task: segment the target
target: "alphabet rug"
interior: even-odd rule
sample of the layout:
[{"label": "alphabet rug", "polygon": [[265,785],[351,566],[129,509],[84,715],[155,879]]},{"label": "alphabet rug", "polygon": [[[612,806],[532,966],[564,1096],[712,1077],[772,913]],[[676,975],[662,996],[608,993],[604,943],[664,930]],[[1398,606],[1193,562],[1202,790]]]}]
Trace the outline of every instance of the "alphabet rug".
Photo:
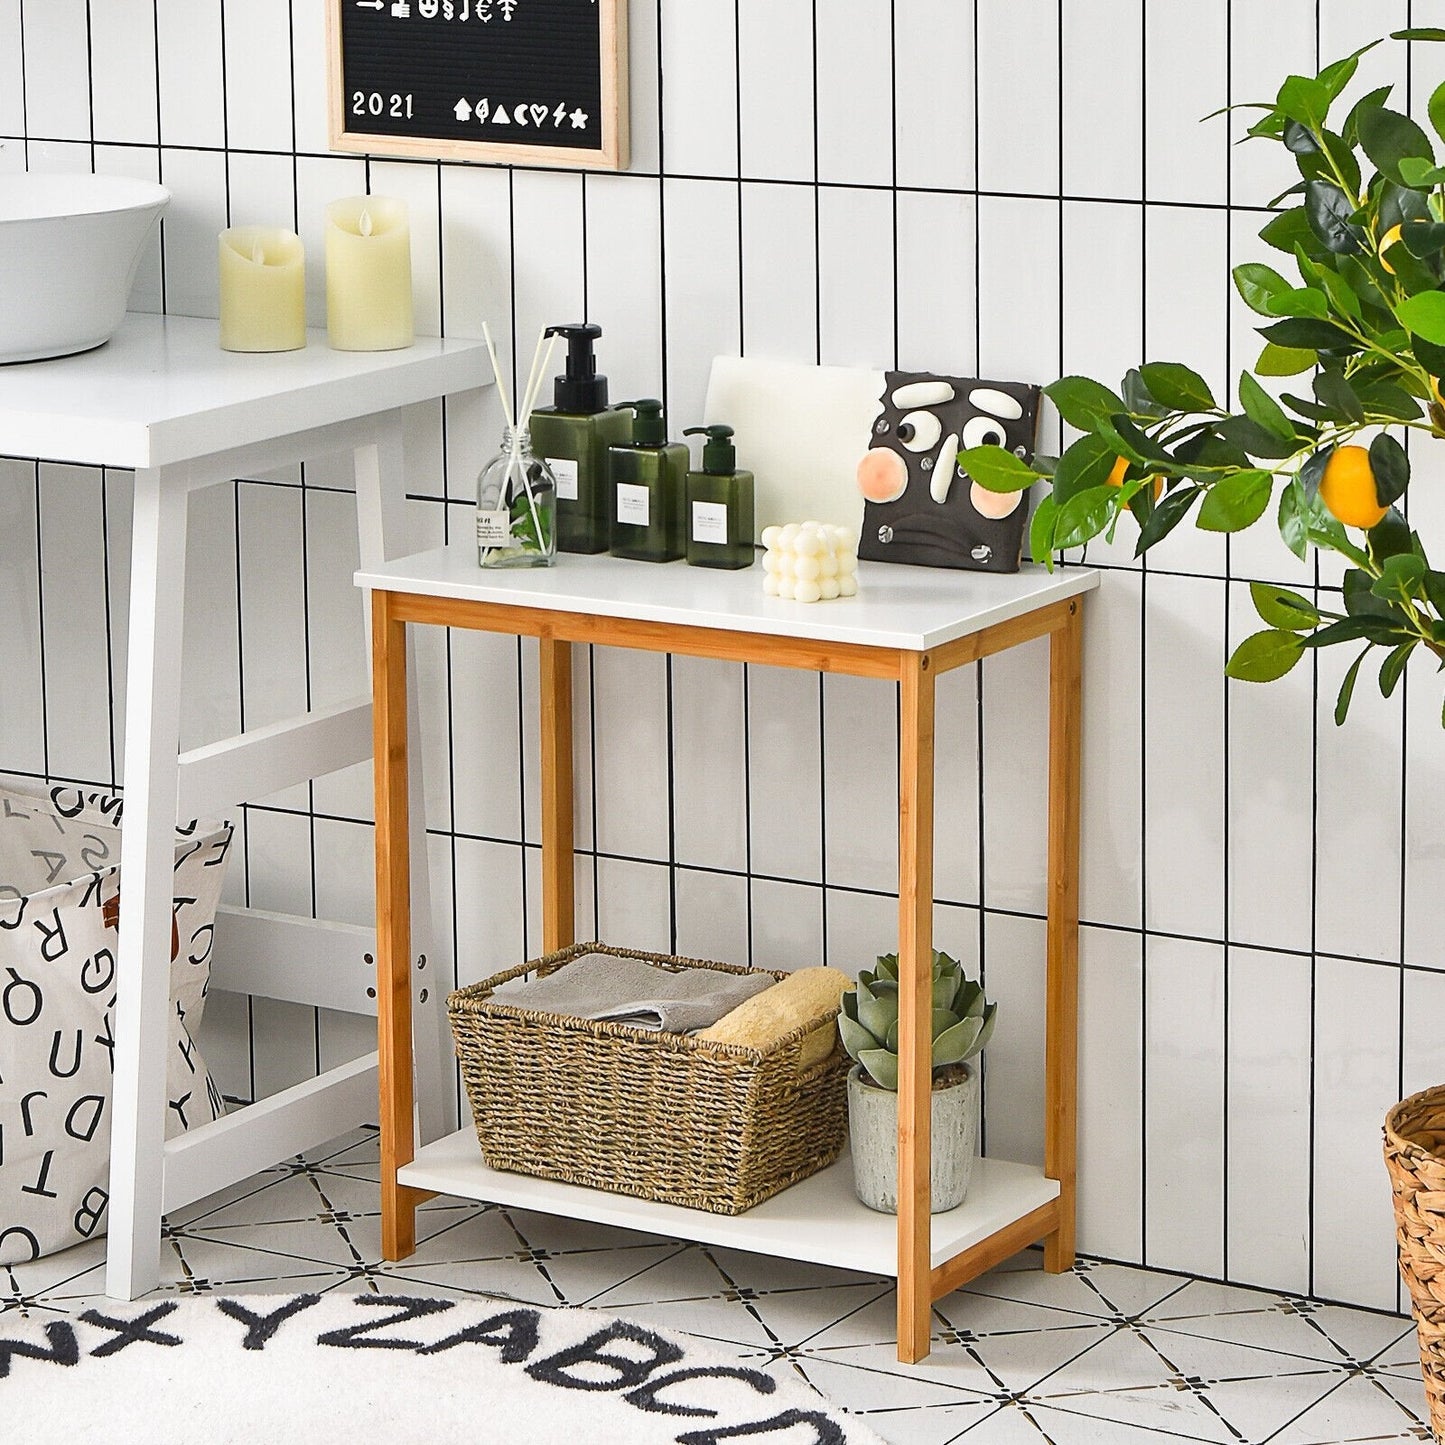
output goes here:
[{"label": "alphabet rug", "polygon": [[31,1445],[102,1441],[110,1445],[244,1445],[281,1440],[350,1439],[400,1445],[558,1445],[713,1445],[759,1438],[769,1445],[884,1445],[871,1429],[827,1404],[802,1383],[779,1379],[697,1340],[584,1309],[540,1309],[506,1301],[363,1294],[226,1296],[204,1294],[129,1302],[102,1301],[72,1317],[0,1318],[0,1439]]}]

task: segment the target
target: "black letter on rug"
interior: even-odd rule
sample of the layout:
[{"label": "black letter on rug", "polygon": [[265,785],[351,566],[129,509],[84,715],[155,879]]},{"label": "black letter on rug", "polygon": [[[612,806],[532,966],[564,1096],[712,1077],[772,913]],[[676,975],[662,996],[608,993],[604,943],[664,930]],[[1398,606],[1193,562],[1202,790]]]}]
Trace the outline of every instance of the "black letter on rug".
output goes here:
[{"label": "black letter on rug", "polygon": [[242,1346],[246,1350],[262,1350],[284,1322],[319,1302],[319,1296],[314,1294],[302,1294],[286,1302],[271,1312],[264,1314],[255,1313],[235,1300],[224,1298],[216,1300],[217,1309],[248,1327]]},{"label": "black letter on rug", "polygon": [[145,1342],[172,1347],[181,1345],[182,1341],[176,1336],[151,1330],[150,1325],[173,1312],[178,1306],[173,1302],[163,1302],[134,1320],[113,1319],[91,1308],[78,1317],[84,1322],[115,1331],[117,1337],[104,1343],[90,1353],[97,1358],[115,1354],[132,1343]]},{"label": "black letter on rug", "polygon": [[534,1310],[514,1310],[492,1316],[419,1350],[419,1354],[435,1354],[465,1343],[476,1343],[499,1347],[501,1363],[514,1364],[527,1360],[539,1344],[538,1312]]},{"label": "black letter on rug", "polygon": [[9,1375],[12,1357],[20,1357],[44,1360],[64,1366],[73,1366],[78,1363],[79,1353],[75,1332],[68,1322],[52,1321],[46,1323],[45,1329],[49,1344],[48,1350],[28,1341],[0,1338],[0,1380]]},{"label": "black letter on rug", "polygon": [[791,1409],[768,1419],[734,1426],[688,1432],[677,1437],[677,1445],[715,1445],[724,1440],[775,1433],[802,1424],[813,1425],[815,1432],[814,1445],[846,1445],[846,1438],[840,1426],[828,1417],[817,1412]]},{"label": "black letter on rug", "polygon": [[736,1366],[717,1365],[684,1368],[658,1378],[630,1392],[623,1397],[627,1402],[644,1411],[683,1416],[709,1416],[715,1418],[718,1412],[712,1409],[662,1402],[657,1397],[663,1389],[686,1380],[700,1378],[736,1378],[750,1385],[761,1394],[771,1394],[776,1390],[777,1382],[770,1376],[760,1371]]},{"label": "black letter on rug", "polygon": [[[625,1389],[641,1385],[657,1367],[676,1363],[684,1358],[683,1350],[665,1338],[637,1325],[617,1320],[580,1343],[529,1366],[527,1373],[542,1382],[569,1388],[592,1391]],[[639,1360],[617,1352],[606,1353],[601,1347],[619,1340],[628,1340],[650,1351],[651,1357]],[[576,1365],[598,1365],[611,1377],[597,1378],[568,1372]]]},{"label": "black letter on rug", "polygon": [[359,1306],[399,1306],[401,1312],[383,1319],[324,1333],[318,1337],[318,1344],[353,1349],[369,1348],[423,1350],[425,1346],[422,1341],[390,1339],[360,1339],[362,1335],[396,1324],[404,1323],[453,1308],[454,1302],[447,1300],[392,1296],[363,1296],[354,1296],[353,1303]]}]

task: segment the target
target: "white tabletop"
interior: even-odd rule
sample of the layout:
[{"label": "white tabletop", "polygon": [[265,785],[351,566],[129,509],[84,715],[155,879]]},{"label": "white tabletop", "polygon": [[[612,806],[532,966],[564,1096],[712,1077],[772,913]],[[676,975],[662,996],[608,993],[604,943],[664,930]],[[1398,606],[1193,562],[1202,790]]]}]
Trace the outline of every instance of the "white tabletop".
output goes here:
[{"label": "white tabletop", "polygon": [[373,414],[489,383],[491,370],[482,341],[419,338],[411,348],[384,352],[342,352],[329,349],[324,331],[309,331],[307,347],[293,352],[249,354],[221,351],[215,320],[129,313],[110,342],[85,354],[0,366],[0,455],[129,468],[158,467]]},{"label": "white tabletop", "polygon": [[552,568],[484,570],[477,565],[475,544],[460,544],[404,558],[356,573],[357,585],[380,590],[827,642],[923,651],[1094,589],[1100,579],[1095,571],[1075,567],[1052,572],[1030,563],[1013,575],[864,562],[859,565],[860,592],[853,598],[808,604],[765,596],[762,566],[734,571],[561,553]]}]

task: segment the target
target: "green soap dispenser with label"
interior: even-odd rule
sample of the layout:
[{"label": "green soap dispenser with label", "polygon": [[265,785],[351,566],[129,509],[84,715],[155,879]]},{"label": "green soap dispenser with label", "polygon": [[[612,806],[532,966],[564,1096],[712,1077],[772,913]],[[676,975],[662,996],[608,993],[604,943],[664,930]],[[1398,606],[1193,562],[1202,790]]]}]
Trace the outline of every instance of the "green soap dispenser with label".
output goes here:
[{"label": "green soap dispenser with label", "polygon": [[754,473],[737,469],[732,427],[722,424],[685,429],[684,436],[699,434],[708,437],[703,447],[701,469],[689,470],[686,483],[686,559],[692,565],[729,569],[749,568],[755,562],[754,533]]},{"label": "green soap dispenser with label", "polygon": [[662,403],[654,398],[627,404],[635,411],[631,442],[611,445],[608,452],[609,484],[611,493],[610,554],[617,557],[665,563],[682,558],[686,551],[684,519],[687,474],[691,458],[686,444],[668,442]]},{"label": "green soap dispenser with label", "polygon": [[565,372],[554,379],[554,406],[532,410],[529,427],[534,455],[544,458],[556,481],[557,546],[560,550],[577,553],[598,553],[607,550],[609,542],[609,503],[607,479],[607,448],[631,439],[633,415],[626,409],[609,407],[607,378],[597,374],[594,343],[601,335],[600,325],[583,322],[548,327],[545,335],[565,337],[568,347]]}]

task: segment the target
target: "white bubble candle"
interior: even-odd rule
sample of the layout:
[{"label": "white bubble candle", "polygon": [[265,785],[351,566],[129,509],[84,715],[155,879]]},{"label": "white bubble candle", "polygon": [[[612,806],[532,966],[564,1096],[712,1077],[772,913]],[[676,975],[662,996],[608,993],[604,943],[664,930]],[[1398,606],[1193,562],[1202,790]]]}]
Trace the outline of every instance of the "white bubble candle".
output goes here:
[{"label": "white bubble candle", "polygon": [[765,548],[763,588],[767,595],[807,603],[851,597],[858,592],[856,538],[844,527],[812,521],[765,527],[760,538]]}]

